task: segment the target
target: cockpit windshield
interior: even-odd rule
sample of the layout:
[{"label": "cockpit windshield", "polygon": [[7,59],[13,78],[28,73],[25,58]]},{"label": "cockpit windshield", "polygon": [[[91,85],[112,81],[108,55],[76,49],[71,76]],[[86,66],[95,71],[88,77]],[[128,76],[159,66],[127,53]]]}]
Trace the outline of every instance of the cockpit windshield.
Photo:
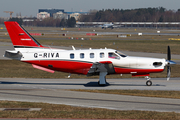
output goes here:
[{"label": "cockpit windshield", "polygon": [[119,51],[115,51],[115,53],[116,53],[122,57],[127,57],[127,55]]}]

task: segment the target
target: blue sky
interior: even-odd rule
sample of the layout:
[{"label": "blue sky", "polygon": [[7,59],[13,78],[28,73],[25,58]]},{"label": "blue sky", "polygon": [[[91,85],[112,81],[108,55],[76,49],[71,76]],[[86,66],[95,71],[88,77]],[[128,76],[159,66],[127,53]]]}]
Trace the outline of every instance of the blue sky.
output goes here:
[{"label": "blue sky", "polygon": [[81,11],[86,12],[90,10],[91,9],[101,10],[102,9],[132,9],[139,8],[158,7],[163,7],[169,10],[169,9],[174,10],[180,9],[180,0],[0,0],[0,17],[9,17],[9,14],[2,12],[5,11],[14,11],[13,15],[15,18],[16,14],[17,13],[21,13],[22,16],[36,16],[37,12],[38,14],[38,9],[54,8],[55,9],[63,9],[66,11],[64,12],[78,11],[83,10]]}]

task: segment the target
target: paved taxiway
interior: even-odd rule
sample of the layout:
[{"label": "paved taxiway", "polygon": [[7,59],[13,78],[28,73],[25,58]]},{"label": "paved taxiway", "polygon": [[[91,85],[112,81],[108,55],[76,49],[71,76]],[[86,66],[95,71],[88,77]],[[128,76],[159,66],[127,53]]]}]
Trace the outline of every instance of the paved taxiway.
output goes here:
[{"label": "paved taxiway", "polygon": [[126,78],[120,79],[122,78],[116,79],[107,79],[107,82],[110,84],[107,84],[107,86],[100,87],[98,84],[98,79],[90,79],[88,76],[87,79],[72,79],[74,78],[66,79],[50,79],[30,78],[0,78],[0,90],[7,89],[17,90],[36,89],[129,89],[148,90],[171,90],[180,91],[180,78],[171,78],[170,81],[167,81],[166,78],[152,78],[153,85],[149,87],[147,86],[146,85],[146,79],[144,78],[134,78],[124,79]]},{"label": "paved taxiway", "polygon": [[62,104],[75,106],[88,107],[101,108],[121,110],[142,110],[151,111],[170,112],[174,111],[175,112],[180,112],[180,99],[159,98],[147,97],[142,97],[122,95],[105,94],[99,93],[93,93],[81,92],[69,91],[66,89],[131,89],[154,90],[180,90],[180,78],[174,78],[170,81],[166,81],[165,78],[158,78],[160,79],[154,78],[153,81],[153,86],[149,87],[145,85],[145,79],[108,79],[109,85],[102,87],[98,86],[97,79],[35,79],[13,78],[0,78],[0,100],[18,101],[39,102],[58,104]]}]

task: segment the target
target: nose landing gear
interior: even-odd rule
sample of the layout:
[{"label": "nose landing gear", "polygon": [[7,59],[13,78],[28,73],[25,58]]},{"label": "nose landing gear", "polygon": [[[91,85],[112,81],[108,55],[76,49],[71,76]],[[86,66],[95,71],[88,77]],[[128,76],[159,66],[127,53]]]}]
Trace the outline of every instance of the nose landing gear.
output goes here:
[{"label": "nose landing gear", "polygon": [[147,86],[151,86],[152,84],[151,78],[148,76],[144,77],[147,79],[146,84]]}]

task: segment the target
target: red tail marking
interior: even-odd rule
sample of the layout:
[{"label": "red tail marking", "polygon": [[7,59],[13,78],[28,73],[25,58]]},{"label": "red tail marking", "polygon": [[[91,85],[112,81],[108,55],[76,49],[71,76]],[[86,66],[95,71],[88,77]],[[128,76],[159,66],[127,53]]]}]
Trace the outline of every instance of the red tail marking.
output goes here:
[{"label": "red tail marking", "polygon": [[16,22],[11,21],[8,21],[4,22],[10,37],[12,42],[14,46],[25,46],[38,47],[42,47],[27,31],[26,32],[22,26],[21,26]]}]

